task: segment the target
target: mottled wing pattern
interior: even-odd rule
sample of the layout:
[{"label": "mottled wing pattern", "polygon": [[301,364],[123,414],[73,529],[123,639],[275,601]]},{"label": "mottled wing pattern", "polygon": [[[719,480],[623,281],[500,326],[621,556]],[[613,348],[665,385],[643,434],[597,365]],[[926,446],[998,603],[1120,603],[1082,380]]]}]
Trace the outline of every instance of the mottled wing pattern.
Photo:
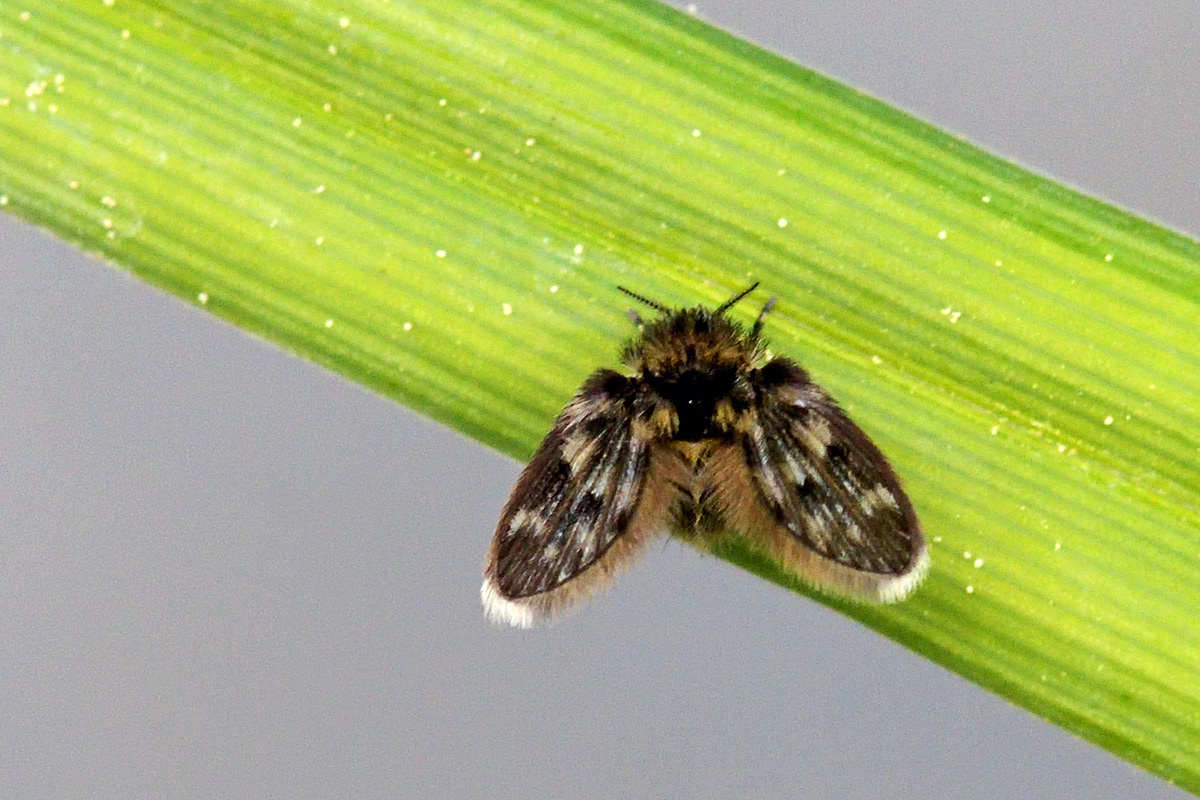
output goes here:
[{"label": "mottled wing pattern", "polygon": [[889,602],[903,598],[921,580],[929,558],[916,514],[886,458],[839,406],[796,365],[786,359],[775,359],[762,372],[769,377],[757,413],[757,424],[745,427],[739,441],[750,479],[771,522],[768,533],[784,540],[775,546],[800,576],[828,590]]},{"label": "mottled wing pattern", "polygon": [[615,568],[634,551],[637,542],[623,540],[635,518],[647,482],[651,457],[648,439],[636,435],[628,399],[629,379],[615,372],[602,370],[593,375],[573,400],[568,404],[521,476],[500,519],[486,565],[482,595],[486,611],[491,618],[525,628],[589,593],[608,579]]}]

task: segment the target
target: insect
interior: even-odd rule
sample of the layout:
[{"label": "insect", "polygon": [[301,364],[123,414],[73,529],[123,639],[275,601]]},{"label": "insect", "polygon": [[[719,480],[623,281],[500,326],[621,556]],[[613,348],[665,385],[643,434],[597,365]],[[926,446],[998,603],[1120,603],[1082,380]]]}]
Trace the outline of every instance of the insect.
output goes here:
[{"label": "insect", "polygon": [[756,283],[716,308],[671,308],[618,286],[619,290],[661,314],[648,324],[630,309],[641,334],[621,352],[629,374],[603,368],[593,373],[561,413],[516,484],[503,511],[487,557],[481,595],[487,617],[522,628],[550,619],[603,587],[655,537],[668,533],[700,545],[719,536],[740,535],[801,580],[830,593],[878,602],[895,602],[909,594],[926,572],[930,558],[917,516],[895,473],[880,451],[798,364],[784,357],[769,358],[761,332],[776,299],[768,300],[749,331],[727,317],[727,311],[757,287]]}]

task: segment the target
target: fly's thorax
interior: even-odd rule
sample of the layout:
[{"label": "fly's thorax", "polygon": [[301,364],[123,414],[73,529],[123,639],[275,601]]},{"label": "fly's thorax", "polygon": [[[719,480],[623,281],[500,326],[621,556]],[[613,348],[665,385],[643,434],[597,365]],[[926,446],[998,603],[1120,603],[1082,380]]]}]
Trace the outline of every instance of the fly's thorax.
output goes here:
[{"label": "fly's thorax", "polygon": [[661,375],[645,373],[640,377],[640,382],[649,399],[651,425],[659,436],[686,441],[692,441],[723,436],[733,430],[739,416],[743,414],[753,401],[754,393],[745,376],[739,371],[731,369],[717,369],[691,368]]},{"label": "fly's thorax", "polygon": [[733,430],[739,415],[754,401],[754,390],[750,379],[762,355],[758,339],[721,315],[705,309],[685,309],[666,316],[645,327],[641,337],[626,348],[625,361],[637,373],[635,377],[647,401],[650,427],[661,437],[689,441],[722,436]]}]

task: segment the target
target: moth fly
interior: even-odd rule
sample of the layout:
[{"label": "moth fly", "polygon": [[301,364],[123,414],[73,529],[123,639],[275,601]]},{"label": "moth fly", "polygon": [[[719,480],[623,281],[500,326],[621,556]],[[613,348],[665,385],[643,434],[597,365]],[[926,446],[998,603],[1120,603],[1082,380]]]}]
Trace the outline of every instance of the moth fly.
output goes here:
[{"label": "moth fly", "polygon": [[522,628],[550,619],[604,586],[654,538],[668,533],[701,545],[731,534],[743,537],[804,582],[830,593],[877,602],[896,602],[909,594],[927,571],[929,555],[917,516],[895,473],[880,451],[798,364],[786,358],[768,358],[761,332],[775,299],[768,300],[749,331],[727,317],[727,311],[757,287],[756,283],[716,308],[673,308],[617,287],[661,315],[649,323],[630,311],[640,333],[620,354],[629,374],[602,368],[592,374],[562,412],[521,475],[503,511],[487,557],[481,596],[487,617]]}]

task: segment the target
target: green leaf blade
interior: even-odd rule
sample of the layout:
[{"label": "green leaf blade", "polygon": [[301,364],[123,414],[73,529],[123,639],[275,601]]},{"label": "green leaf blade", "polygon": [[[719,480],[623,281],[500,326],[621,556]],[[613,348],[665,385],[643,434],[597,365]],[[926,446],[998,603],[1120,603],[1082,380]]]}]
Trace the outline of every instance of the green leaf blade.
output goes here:
[{"label": "green leaf blade", "polygon": [[[968,678],[1190,790],[1200,792],[1200,468],[1200,248],[1197,243],[1021,170],[896,110],[663,7],[639,2],[365,3],[28,3],[29,19],[0,11],[0,192],[11,211],[215,314],[518,457],[531,453],[557,410],[591,369],[612,363],[629,329],[617,283],[671,304],[717,303],[755,279],[781,301],[767,328],[775,352],[797,356],[879,443],[904,478],[933,542],[934,572],[910,601],[885,609],[825,601]],[[732,547],[718,553],[773,580],[794,585],[758,555]]]}]

